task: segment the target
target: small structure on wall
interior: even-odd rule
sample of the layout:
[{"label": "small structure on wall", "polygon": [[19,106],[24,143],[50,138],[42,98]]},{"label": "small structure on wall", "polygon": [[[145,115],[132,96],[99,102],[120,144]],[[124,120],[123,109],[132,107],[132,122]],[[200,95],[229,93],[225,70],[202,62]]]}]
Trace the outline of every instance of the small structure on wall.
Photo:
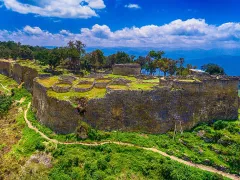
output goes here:
[{"label": "small structure on wall", "polygon": [[130,64],[131,63],[127,64],[117,64],[113,65],[113,74],[118,75],[122,75],[126,76],[131,75],[140,75],[141,73],[141,66],[138,64],[134,63]]}]

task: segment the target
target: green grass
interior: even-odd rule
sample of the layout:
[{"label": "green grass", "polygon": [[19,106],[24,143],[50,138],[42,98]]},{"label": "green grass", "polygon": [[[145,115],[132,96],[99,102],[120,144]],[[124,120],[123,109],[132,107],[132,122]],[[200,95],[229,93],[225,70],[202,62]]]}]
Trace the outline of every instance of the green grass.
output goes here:
[{"label": "green grass", "polygon": [[92,87],[92,84],[80,84],[73,87],[77,88],[88,88]]},{"label": "green grass", "polygon": [[67,146],[60,145],[57,149],[52,152],[55,159],[57,159],[49,174],[49,179],[85,179],[87,180],[94,179],[160,179],[173,180],[177,179],[182,180],[188,179],[192,180],[217,179],[225,179],[220,176],[216,175],[190,167],[181,164],[170,160],[155,153],[142,150],[132,147],[125,147],[114,145],[107,145],[89,148],[75,145]]},{"label": "green grass", "polygon": [[109,85],[108,88],[115,90],[129,90],[129,87],[125,85]]},{"label": "green grass", "polygon": [[[124,132],[107,132],[92,130],[93,135],[90,136],[92,137],[83,141],[87,142],[111,140],[116,141],[126,142],[145,147],[154,147],[166,152],[171,155],[174,155],[180,158],[186,159],[186,160],[215,167],[224,167],[228,173],[229,172],[239,174],[240,172],[240,136],[239,138],[240,126],[239,121],[220,121],[215,122],[214,124],[203,124],[198,126],[191,131],[177,134],[173,140],[173,132],[165,133],[167,134],[157,135],[136,133]],[[54,133],[49,129],[39,124],[36,120],[36,118],[29,118],[34,125],[39,129],[50,137],[58,140],[64,142],[72,142],[79,141],[76,134],[62,135],[58,135]],[[202,131],[206,132],[201,138],[198,134]]]},{"label": "green grass", "polygon": [[[0,74],[0,83],[4,85],[6,88],[10,90],[15,88],[19,85],[16,83],[17,82],[12,79]],[[10,92],[5,89],[0,85],[0,91],[1,91],[8,94]]]},{"label": "green grass", "polygon": [[[21,138],[19,141],[6,156],[9,162],[6,166],[18,177],[19,175],[16,167],[21,168],[31,155],[40,151],[48,153],[53,157],[52,162],[54,167],[47,169],[45,176],[51,179],[165,179],[169,180],[174,179],[200,179],[224,179],[223,177],[175,162],[156,153],[150,152],[132,147],[128,147],[113,145],[107,145],[96,147],[86,147],[78,145],[55,145],[48,143],[32,130],[26,126],[23,116],[23,112],[19,112],[15,123],[22,128]],[[94,130],[91,130],[91,139],[85,140],[89,142],[96,141],[111,140],[127,142],[147,147],[155,147],[174,155],[181,157],[185,157],[200,163],[207,158],[213,167],[217,163],[225,166],[229,166],[230,172],[235,172],[239,170],[238,160],[239,154],[239,132],[240,130],[238,121],[225,122],[219,122],[208,125],[204,124],[195,128],[193,131],[182,134],[178,133],[173,141],[172,132],[162,135],[154,135],[137,133],[117,132],[108,133]],[[49,129],[38,123],[33,112],[30,110],[28,114],[28,119],[39,129],[50,137],[65,141],[77,141],[76,134],[62,135],[56,135]],[[23,104],[17,104],[17,106],[26,109],[27,104],[31,101],[31,94],[24,89],[16,89],[14,92],[14,100],[19,100],[24,97],[27,98]],[[219,132],[230,138],[231,145],[224,146],[217,141],[222,138],[225,136],[219,136]],[[205,136],[212,141],[207,143],[205,139],[197,136],[197,133],[202,130],[206,132]],[[199,148],[204,152],[199,155]],[[35,177],[42,177],[40,174]],[[216,154],[216,150],[221,152]],[[21,174],[22,178],[26,177]],[[30,172],[36,172],[31,170]]]},{"label": "green grass", "polygon": [[37,79],[37,83],[38,82],[44,86],[45,87],[49,88],[53,86],[55,84],[59,82],[58,79],[60,78],[57,76],[53,76],[53,77],[42,79]]},{"label": "green grass", "polygon": [[147,91],[148,90],[152,90],[155,85],[156,87],[156,84],[150,83],[139,83],[133,82],[135,83],[131,83],[129,86],[130,90],[142,90]]},{"label": "green grass", "polygon": [[154,79],[142,80],[143,83],[153,83],[158,84],[159,82],[159,78]]},{"label": "green grass", "polygon": [[[4,156],[4,168],[8,170],[8,177],[14,174],[14,177],[20,177],[23,179],[29,179],[29,177],[38,179],[42,178],[55,179],[165,179],[169,180],[174,179],[178,179],[182,180],[187,179],[191,180],[214,179],[226,179],[220,176],[175,162],[156,153],[150,152],[133,147],[128,147],[113,145],[107,145],[95,147],[86,147],[78,145],[55,145],[46,141],[40,137],[41,136],[26,126],[23,115],[23,111],[19,111],[15,122],[22,130],[18,143],[14,145],[11,151]],[[142,144],[145,146],[152,146],[156,145],[156,138],[160,144],[165,141],[163,137],[154,135],[144,135],[137,133],[125,133],[115,132],[111,133],[99,132],[95,130],[91,130],[92,138],[86,141],[109,139],[127,141],[131,141],[136,144]],[[36,163],[31,164],[26,171],[22,168],[26,166],[27,160],[34,154],[40,152],[47,153],[54,158],[52,158],[52,168],[44,168],[44,172],[40,170],[36,171]],[[68,137],[70,142],[72,140],[77,141],[74,134],[61,136],[55,134],[49,129],[39,124],[36,120],[34,113],[30,110],[28,114],[28,118],[33,124],[43,132],[51,137],[61,139],[66,141]],[[31,101],[31,94],[24,89],[16,89],[14,96],[14,100],[19,100],[24,97],[27,98],[23,104],[17,104],[18,107],[26,109],[27,104]],[[221,125],[216,126],[221,128]]]},{"label": "green grass", "polygon": [[39,64],[32,60],[19,60],[16,62],[22,66],[28,67],[34,69],[38,71],[38,73],[44,73],[44,69],[45,69],[49,66],[43,66]]},{"label": "green grass", "polygon": [[64,93],[59,93],[52,91],[48,90],[50,91],[47,92],[48,96],[56,98],[62,100],[69,100],[74,97],[85,97],[89,99],[99,98],[103,98],[104,97],[106,93],[106,89],[102,89],[94,88],[92,90],[85,92],[76,92],[72,91]]}]

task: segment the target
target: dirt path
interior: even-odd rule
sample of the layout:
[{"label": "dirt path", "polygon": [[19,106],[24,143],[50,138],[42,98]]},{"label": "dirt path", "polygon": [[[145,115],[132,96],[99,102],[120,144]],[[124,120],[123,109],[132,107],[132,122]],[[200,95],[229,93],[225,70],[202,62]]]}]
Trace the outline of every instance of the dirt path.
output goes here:
[{"label": "dirt path", "polygon": [[0,83],[0,84],[2,87],[4,89],[9,92],[10,92],[10,90],[4,86],[4,85]]},{"label": "dirt path", "polygon": [[106,144],[114,144],[123,146],[134,147],[145,150],[154,152],[162,155],[180,163],[193,167],[210,172],[222,175],[222,176],[235,180],[240,180],[240,178],[235,175],[223,172],[216,169],[215,168],[203,165],[197,164],[183,160],[174,156],[169,155],[155,148],[151,148],[141,147],[133,144],[120,142],[113,141],[97,142],[92,143],[74,142],[73,143],[67,142],[59,142],[58,140],[50,138],[40,131],[35,127],[32,124],[27,118],[27,114],[29,109],[31,105],[31,103],[29,103],[27,108],[24,113],[24,118],[29,128],[40,134],[43,138],[49,141],[57,144],[70,145],[74,145],[93,146],[98,146]]}]

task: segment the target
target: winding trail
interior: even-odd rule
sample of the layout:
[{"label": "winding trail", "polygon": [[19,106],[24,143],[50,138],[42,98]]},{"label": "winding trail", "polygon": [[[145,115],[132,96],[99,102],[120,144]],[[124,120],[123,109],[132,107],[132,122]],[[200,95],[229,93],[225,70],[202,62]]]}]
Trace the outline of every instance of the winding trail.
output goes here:
[{"label": "winding trail", "polygon": [[10,92],[10,90],[4,86],[4,85],[0,83],[0,84],[2,87],[4,89],[9,92]]},{"label": "winding trail", "polygon": [[29,128],[33,130],[37,133],[41,135],[41,137],[49,141],[57,144],[68,145],[75,145],[92,146],[99,146],[107,144],[114,144],[124,146],[133,147],[145,150],[154,152],[166,157],[170,158],[170,159],[186,165],[189,166],[193,167],[206,171],[222,175],[222,176],[235,180],[240,180],[240,179],[238,176],[220,171],[212,167],[207,166],[199,164],[197,164],[183,160],[174,156],[169,155],[155,148],[148,148],[139,146],[129,143],[127,143],[112,141],[97,142],[91,143],[75,142],[69,143],[71,142],[61,142],[55,139],[52,139],[50,138],[40,131],[35,127],[32,124],[27,118],[27,114],[29,109],[31,105],[31,103],[29,103],[27,108],[24,113],[24,118]]}]

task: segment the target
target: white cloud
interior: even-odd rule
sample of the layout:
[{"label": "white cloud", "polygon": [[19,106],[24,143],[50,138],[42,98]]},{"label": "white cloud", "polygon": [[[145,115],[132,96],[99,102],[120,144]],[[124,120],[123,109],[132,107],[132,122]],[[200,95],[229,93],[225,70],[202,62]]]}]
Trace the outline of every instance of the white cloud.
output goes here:
[{"label": "white cloud", "polygon": [[115,47],[119,46],[128,47],[146,47],[169,48],[175,48],[179,49],[186,48],[206,48],[204,49],[213,48],[231,48],[240,47],[240,23],[225,23],[219,26],[208,24],[202,19],[190,19],[185,21],[181,20],[176,20],[162,26],[150,25],[139,27],[124,28],[113,32],[107,25],[95,25],[91,28],[84,28],[80,29],[79,33],[72,33],[67,30],[62,30],[58,33],[52,33],[42,30],[38,27],[33,27],[27,26],[22,30],[12,32],[4,30],[0,30],[0,41],[12,40],[19,41],[24,44],[36,45],[61,46],[66,45],[69,40],[81,40],[89,47],[97,46],[108,47]]},{"label": "white cloud", "polygon": [[103,0],[42,0],[36,1],[38,5],[32,5],[24,3],[22,3],[17,0],[3,0],[4,4],[7,9],[11,9],[13,11],[23,14],[27,14],[31,13],[36,14],[41,16],[50,17],[71,18],[86,18],[95,17],[99,15],[94,11],[97,9],[101,9],[105,8],[105,5]]},{"label": "white cloud", "polygon": [[23,30],[25,32],[30,34],[39,35],[44,33],[39,27],[35,27],[25,26]]},{"label": "white cloud", "polygon": [[127,4],[129,5],[125,5],[126,8],[135,9],[140,9],[141,7],[137,4]]}]

